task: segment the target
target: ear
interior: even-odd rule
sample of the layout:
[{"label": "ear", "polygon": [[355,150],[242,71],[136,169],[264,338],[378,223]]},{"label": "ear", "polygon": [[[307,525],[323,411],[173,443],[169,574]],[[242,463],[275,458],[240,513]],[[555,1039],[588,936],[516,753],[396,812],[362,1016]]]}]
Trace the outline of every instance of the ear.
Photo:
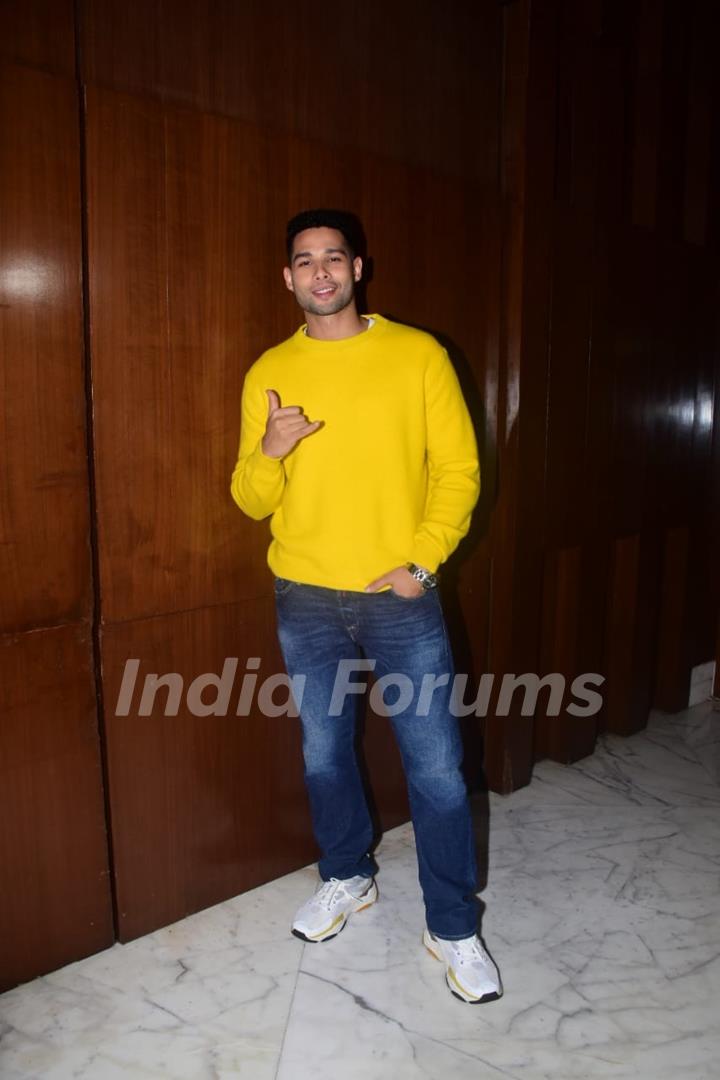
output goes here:
[{"label": "ear", "polygon": [[294,293],[294,288],[292,280],[292,275],[291,271],[289,267],[283,267],[283,275],[286,286],[288,290]]},{"label": "ear", "polygon": [[353,267],[354,279],[356,282],[360,280],[362,275],[362,259],[358,256],[353,259]]}]

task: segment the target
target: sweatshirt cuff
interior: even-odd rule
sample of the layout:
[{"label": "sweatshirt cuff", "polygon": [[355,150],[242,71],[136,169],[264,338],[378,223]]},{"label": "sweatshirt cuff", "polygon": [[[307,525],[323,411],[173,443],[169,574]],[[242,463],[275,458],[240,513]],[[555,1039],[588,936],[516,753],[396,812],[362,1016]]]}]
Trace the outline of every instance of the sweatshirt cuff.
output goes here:
[{"label": "sweatshirt cuff", "polygon": [[275,477],[278,473],[284,470],[283,462],[282,458],[275,458],[265,455],[262,450],[262,443],[260,439],[252,455],[255,474],[267,475],[269,477]]},{"label": "sweatshirt cuff", "polygon": [[424,568],[433,573],[437,571],[440,563],[444,561],[442,554],[433,542],[422,538],[415,541],[411,549],[408,561],[412,562]]}]

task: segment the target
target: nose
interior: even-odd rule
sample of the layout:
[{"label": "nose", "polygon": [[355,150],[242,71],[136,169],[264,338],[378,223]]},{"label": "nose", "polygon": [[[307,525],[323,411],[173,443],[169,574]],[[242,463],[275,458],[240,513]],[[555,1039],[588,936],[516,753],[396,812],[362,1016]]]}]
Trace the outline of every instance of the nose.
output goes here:
[{"label": "nose", "polygon": [[330,276],[324,264],[318,263],[316,266],[313,277],[316,279],[326,279]]}]

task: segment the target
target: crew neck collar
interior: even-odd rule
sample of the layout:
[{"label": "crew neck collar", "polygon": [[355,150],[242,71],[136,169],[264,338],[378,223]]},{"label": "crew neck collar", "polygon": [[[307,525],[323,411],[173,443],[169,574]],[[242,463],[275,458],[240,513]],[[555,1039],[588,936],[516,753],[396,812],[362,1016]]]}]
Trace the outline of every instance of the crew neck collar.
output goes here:
[{"label": "crew neck collar", "polygon": [[294,336],[296,342],[303,347],[323,349],[343,349],[355,347],[369,337],[375,338],[385,329],[386,321],[383,317],[376,313],[362,313],[361,317],[374,320],[364,331],[344,338],[334,339],[326,339],[310,337],[306,333],[307,324],[303,324],[296,332]]}]

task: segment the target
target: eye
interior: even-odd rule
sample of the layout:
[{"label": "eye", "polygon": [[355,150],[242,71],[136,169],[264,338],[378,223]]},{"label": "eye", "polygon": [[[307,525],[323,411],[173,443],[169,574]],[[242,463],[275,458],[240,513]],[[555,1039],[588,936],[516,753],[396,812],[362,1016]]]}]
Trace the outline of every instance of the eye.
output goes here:
[{"label": "eye", "polygon": [[301,260],[295,265],[301,266],[305,266],[309,264],[309,260],[305,259],[306,260]]},{"label": "eye", "polygon": [[330,260],[331,261],[342,261],[342,257],[340,256],[332,256]]}]

